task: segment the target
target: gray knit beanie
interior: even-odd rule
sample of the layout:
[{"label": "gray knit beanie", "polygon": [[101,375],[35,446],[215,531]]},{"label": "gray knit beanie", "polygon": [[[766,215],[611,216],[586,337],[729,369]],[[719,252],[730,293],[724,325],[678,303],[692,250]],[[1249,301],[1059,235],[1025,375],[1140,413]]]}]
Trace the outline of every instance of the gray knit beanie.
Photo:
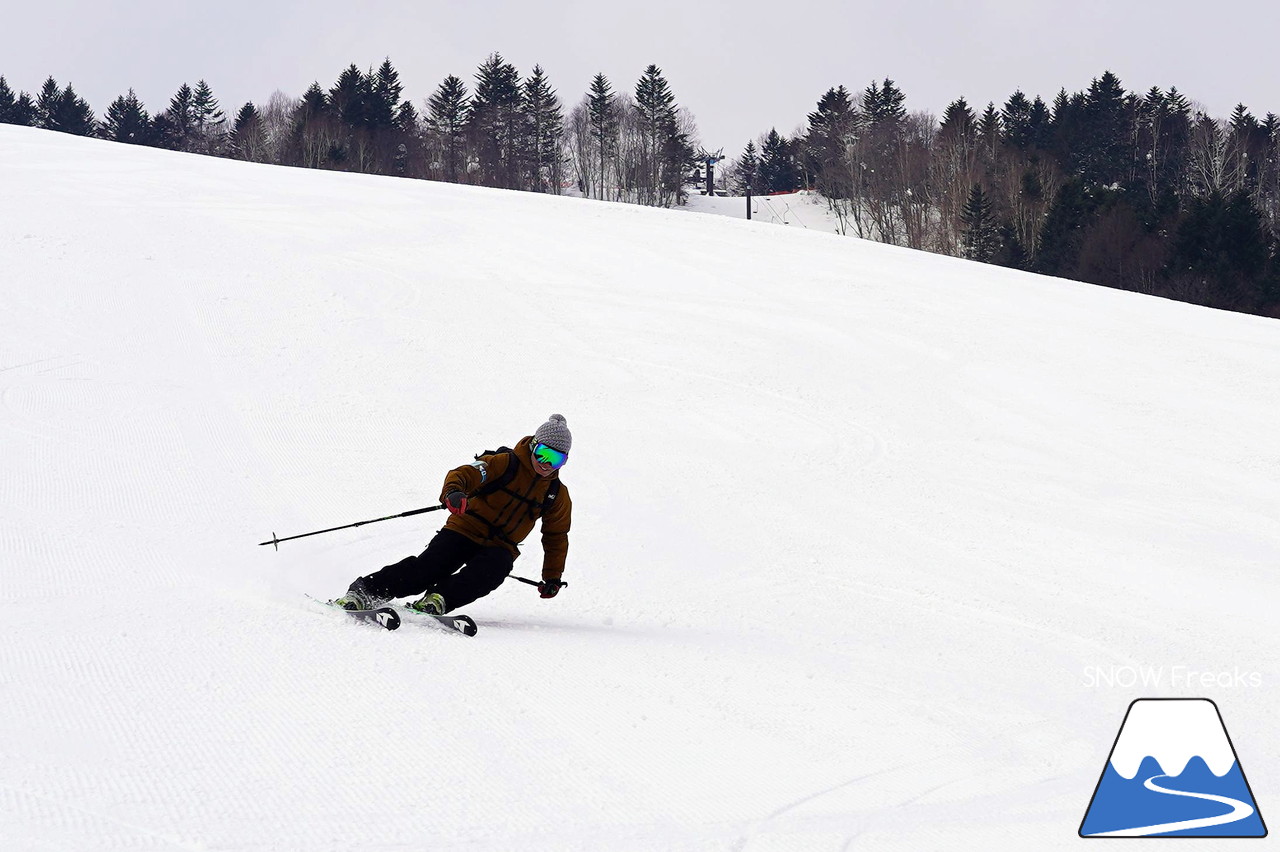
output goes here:
[{"label": "gray knit beanie", "polygon": [[546,422],[539,426],[534,435],[535,442],[545,444],[564,453],[569,453],[572,441],[572,436],[563,415],[553,413]]}]

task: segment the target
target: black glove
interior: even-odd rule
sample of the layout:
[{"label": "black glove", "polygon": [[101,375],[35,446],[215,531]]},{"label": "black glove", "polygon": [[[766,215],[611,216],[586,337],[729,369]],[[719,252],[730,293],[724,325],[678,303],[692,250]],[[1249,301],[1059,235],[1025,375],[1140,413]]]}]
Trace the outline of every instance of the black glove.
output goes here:
[{"label": "black glove", "polygon": [[465,513],[467,505],[467,498],[464,492],[458,491],[453,491],[446,494],[444,505],[451,514],[460,515]]},{"label": "black glove", "polygon": [[543,580],[536,585],[540,593],[540,597],[546,599],[555,597],[558,593],[561,587],[568,584],[558,580]]}]

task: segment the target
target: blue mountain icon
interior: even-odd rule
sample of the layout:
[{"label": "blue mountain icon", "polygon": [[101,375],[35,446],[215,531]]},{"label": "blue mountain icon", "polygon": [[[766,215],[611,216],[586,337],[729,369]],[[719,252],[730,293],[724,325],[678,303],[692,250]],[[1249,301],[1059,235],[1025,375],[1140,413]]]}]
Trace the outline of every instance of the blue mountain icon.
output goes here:
[{"label": "blue mountain icon", "polygon": [[1078,833],[1083,837],[1160,837],[1183,836],[1222,837],[1266,837],[1267,831],[1215,703],[1207,699],[1138,699],[1131,704]]}]

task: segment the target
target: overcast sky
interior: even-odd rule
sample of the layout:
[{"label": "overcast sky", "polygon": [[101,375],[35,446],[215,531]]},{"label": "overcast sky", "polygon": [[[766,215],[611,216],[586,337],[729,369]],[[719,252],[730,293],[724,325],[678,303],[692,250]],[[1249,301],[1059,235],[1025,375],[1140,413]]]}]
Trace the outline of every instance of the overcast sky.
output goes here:
[{"label": "overcast sky", "polygon": [[133,87],[152,113],[162,110],[180,85],[206,79],[229,117],[247,100],[262,105],[276,88],[298,97],[314,79],[329,89],[345,66],[376,67],[389,55],[405,86],[404,96],[420,108],[446,74],[458,75],[472,88],[476,67],[497,50],[524,75],[540,63],[568,109],[580,101],[594,73],[603,72],[619,91],[631,92],[648,63],[662,68],[680,104],[693,111],[703,144],[732,156],[772,126],[786,134],[800,127],[826,89],[841,84],[858,94],[873,80],[893,79],[907,95],[907,109],[938,114],[961,95],[979,110],[992,100],[999,106],[1017,89],[1050,102],[1060,89],[1079,91],[1108,69],[1132,92],[1174,86],[1212,115],[1224,118],[1242,101],[1258,116],[1280,111],[1280,3],[1275,0],[1133,0],[1078,0],[1044,3],[1027,0],[819,2],[813,0],[678,2],[659,0],[624,5],[576,0],[472,3],[411,0],[229,0],[199,5],[179,0],[6,0],[0,7],[0,72],[14,89],[36,93],[47,75],[75,87],[101,117],[111,100]]}]

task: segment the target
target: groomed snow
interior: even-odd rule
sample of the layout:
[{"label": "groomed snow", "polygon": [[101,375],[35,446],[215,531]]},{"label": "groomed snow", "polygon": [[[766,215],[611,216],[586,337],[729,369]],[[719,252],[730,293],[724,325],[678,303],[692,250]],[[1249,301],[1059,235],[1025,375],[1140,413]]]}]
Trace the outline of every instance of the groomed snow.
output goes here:
[{"label": "groomed snow", "polygon": [[[1280,785],[1275,610],[1280,598],[1280,324],[770,223],[422,182],[251,165],[0,126],[0,830],[5,850],[767,850],[1076,848],[1078,827],[1129,702],[1150,695],[1215,698],[1264,812]],[[419,551],[441,522],[432,514],[261,548],[258,541],[431,505],[447,469],[531,432],[551,412],[565,413],[576,440],[564,476],[576,503],[565,594],[548,602],[514,581],[468,608],[481,630],[473,640],[412,624],[390,634],[351,623],[303,598],[338,594],[353,577]],[[1151,666],[1166,672],[1151,686],[1100,685],[1088,672]],[[1258,681],[1171,679],[1172,666],[1199,673],[1258,672]],[[533,537],[516,572],[536,577],[541,555]]]}]

